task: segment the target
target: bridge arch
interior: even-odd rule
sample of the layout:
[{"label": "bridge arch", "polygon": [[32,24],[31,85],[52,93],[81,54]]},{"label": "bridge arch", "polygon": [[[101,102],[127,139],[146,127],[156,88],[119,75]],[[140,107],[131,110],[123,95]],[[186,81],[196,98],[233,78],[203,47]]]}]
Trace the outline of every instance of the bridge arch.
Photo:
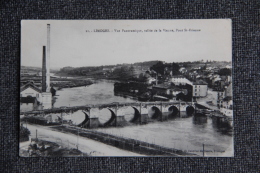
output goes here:
[{"label": "bridge arch", "polygon": [[112,124],[116,119],[116,115],[114,111],[112,109],[108,108],[107,109],[111,112],[111,116],[109,120],[103,124],[105,127],[112,125]]},{"label": "bridge arch", "polygon": [[103,125],[111,119],[111,110],[113,111],[112,109],[110,110],[107,108],[102,108],[100,109],[96,109],[94,115],[95,113],[95,117],[99,117],[98,118],[101,124],[103,124]]},{"label": "bridge arch", "polygon": [[186,113],[189,117],[191,115],[195,112],[195,108],[193,106],[189,105],[186,107]]},{"label": "bridge arch", "polygon": [[138,111],[139,113],[139,111],[134,109],[134,107],[126,105],[127,106],[121,106],[117,108],[116,113],[117,117],[124,117],[124,119],[128,122],[132,122],[132,120],[136,119],[138,115],[136,111]]},{"label": "bridge arch", "polygon": [[84,113],[85,117],[85,119],[83,120],[84,121],[79,124],[78,123],[78,127],[82,127],[86,126],[86,125],[88,122],[90,118],[89,117],[88,113],[85,111],[81,111]]},{"label": "bridge arch", "polygon": [[138,121],[141,117],[140,111],[135,107],[131,107],[134,109],[134,117],[129,121],[132,122],[133,122],[133,123]]},{"label": "bridge arch", "polygon": [[174,117],[178,115],[179,111],[179,110],[175,105],[171,105],[168,109],[169,115],[167,116],[172,117]]},{"label": "bridge arch", "polygon": [[148,111],[148,116],[152,119],[157,119],[161,117],[162,117],[162,113],[160,109],[156,106],[152,106]]}]

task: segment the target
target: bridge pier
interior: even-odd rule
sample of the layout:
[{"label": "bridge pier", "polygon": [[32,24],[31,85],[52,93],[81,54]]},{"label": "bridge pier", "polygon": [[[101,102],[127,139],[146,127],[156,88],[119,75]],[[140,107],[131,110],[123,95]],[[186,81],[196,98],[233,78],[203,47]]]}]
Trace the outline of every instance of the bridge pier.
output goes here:
[{"label": "bridge pier", "polygon": [[142,105],[144,104],[140,103],[139,114],[140,112],[140,122],[139,120],[140,124],[147,124],[148,123],[150,119],[148,115],[148,109],[147,105]]},{"label": "bridge pier", "polygon": [[125,119],[124,114],[123,116],[122,110],[119,110],[118,104],[114,107],[107,108],[111,111],[112,115],[112,118],[114,118],[110,120],[112,121],[107,125],[110,126],[120,127],[128,125],[128,123]]},{"label": "bridge pier", "polygon": [[89,127],[87,128],[96,128],[100,126],[100,123],[98,118],[97,117],[93,117],[89,119]]},{"label": "bridge pier", "polygon": [[85,114],[85,118],[84,120],[81,124],[77,125],[84,128],[96,128],[100,126],[99,118],[97,117],[91,117],[91,111],[93,114],[93,109],[92,112],[90,108],[89,110],[85,111],[81,111]]}]

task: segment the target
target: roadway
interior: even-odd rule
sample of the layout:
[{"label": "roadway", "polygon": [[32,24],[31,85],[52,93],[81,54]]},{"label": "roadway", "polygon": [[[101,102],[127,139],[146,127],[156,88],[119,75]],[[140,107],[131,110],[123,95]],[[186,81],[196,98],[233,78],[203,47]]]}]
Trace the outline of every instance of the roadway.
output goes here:
[{"label": "roadway", "polygon": [[[86,138],[78,136],[73,134],[56,131],[46,126],[34,125],[28,124],[24,126],[26,127],[27,126],[31,133],[31,138],[35,138],[36,136],[36,128],[37,130],[37,136],[39,139],[57,143],[62,146],[65,147],[73,148],[77,148],[77,143],[78,145],[78,149],[84,153],[85,153],[92,156],[144,156],[139,154],[124,150],[119,149],[115,147],[96,141]],[[21,143],[20,144],[20,149],[25,150],[27,150],[30,143],[31,142],[23,142]]]}]

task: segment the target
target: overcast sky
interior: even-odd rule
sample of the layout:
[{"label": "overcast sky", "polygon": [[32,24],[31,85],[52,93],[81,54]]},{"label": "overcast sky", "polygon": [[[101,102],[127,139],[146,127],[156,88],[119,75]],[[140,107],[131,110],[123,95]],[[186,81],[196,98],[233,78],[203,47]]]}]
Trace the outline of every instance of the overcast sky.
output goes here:
[{"label": "overcast sky", "polygon": [[[231,61],[232,57],[232,53],[231,20],[225,19],[216,20],[95,20],[23,20],[21,24],[21,65],[26,66],[32,66],[41,67],[42,63],[42,47],[47,45],[47,24],[51,25],[50,34],[51,32],[50,57],[51,68],[58,68],[68,66],[77,67],[88,66],[111,65],[125,63],[132,63],[145,61],[158,60],[169,62],[175,62],[194,61],[203,59],[206,60]],[[157,30],[161,29],[161,32],[123,32],[122,29],[127,30],[141,30],[145,31],[146,29]],[[93,31],[95,29],[109,29],[111,32],[86,32],[86,30]],[[175,32],[164,32],[163,29],[174,30]],[[199,29],[199,32],[188,31],[190,29]],[[122,30],[121,32],[114,32],[114,29]],[[183,30],[183,32],[176,32],[176,30]],[[188,29],[185,33],[184,29]]]}]

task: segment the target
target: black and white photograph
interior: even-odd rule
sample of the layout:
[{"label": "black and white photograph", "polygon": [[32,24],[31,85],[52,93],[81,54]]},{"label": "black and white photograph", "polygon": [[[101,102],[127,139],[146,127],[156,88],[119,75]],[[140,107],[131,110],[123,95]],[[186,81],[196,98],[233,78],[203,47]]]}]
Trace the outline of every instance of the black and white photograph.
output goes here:
[{"label": "black and white photograph", "polygon": [[187,19],[183,20],[21,20],[21,46],[20,91],[19,156],[24,157],[156,157],[234,157],[234,149],[232,67],[232,23],[230,19]]}]

